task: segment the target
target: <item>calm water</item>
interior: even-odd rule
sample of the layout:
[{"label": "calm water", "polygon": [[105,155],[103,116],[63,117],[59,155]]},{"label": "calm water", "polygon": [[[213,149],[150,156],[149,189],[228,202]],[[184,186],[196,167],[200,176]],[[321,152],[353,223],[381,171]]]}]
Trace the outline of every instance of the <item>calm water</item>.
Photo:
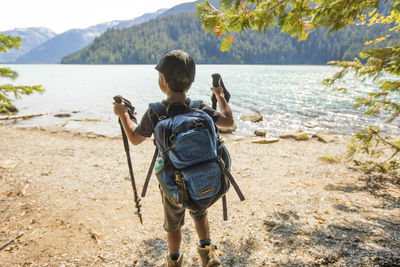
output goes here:
[{"label": "calm water", "polygon": [[[193,99],[202,99],[211,106],[211,73],[219,72],[232,96],[230,102],[238,128],[236,135],[252,135],[255,129],[265,130],[270,137],[278,136],[282,133],[293,130],[301,129],[311,132],[321,129],[337,134],[347,135],[366,125],[378,125],[389,134],[398,133],[398,127],[394,125],[384,125],[382,118],[362,116],[360,110],[353,109],[353,99],[375,85],[370,82],[361,83],[354,80],[346,80],[346,86],[351,89],[348,93],[338,93],[322,86],[321,82],[325,77],[330,77],[335,70],[328,66],[291,65],[287,66],[265,65],[198,65],[195,83],[189,91],[189,97]],[[22,85],[27,84],[31,85],[40,84],[46,89],[45,93],[31,95],[15,102],[20,110],[19,114],[50,112],[50,115],[19,121],[15,126],[62,125],[70,129],[115,136],[121,133],[112,108],[112,96],[121,94],[135,104],[139,119],[150,102],[160,101],[164,96],[158,87],[157,80],[158,75],[153,65],[5,65],[19,72],[20,76],[14,83]],[[240,121],[241,114],[259,111],[264,117],[264,121],[254,124]],[[58,113],[71,113],[71,118],[57,118],[52,115]],[[96,123],[81,120],[96,119],[102,121]],[[315,128],[306,128],[304,124],[313,124]],[[1,84],[8,82],[0,79]]]}]

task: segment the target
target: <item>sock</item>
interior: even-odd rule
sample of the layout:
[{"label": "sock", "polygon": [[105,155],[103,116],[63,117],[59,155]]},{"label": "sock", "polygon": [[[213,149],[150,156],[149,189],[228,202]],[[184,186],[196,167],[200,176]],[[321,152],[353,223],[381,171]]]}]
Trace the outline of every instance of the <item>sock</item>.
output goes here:
[{"label": "sock", "polygon": [[205,239],[198,241],[200,242],[200,246],[201,248],[205,248],[206,246],[210,246],[211,244],[211,239]]},{"label": "sock", "polygon": [[170,258],[175,261],[178,260],[178,259],[180,255],[180,250],[176,253],[170,253]]}]

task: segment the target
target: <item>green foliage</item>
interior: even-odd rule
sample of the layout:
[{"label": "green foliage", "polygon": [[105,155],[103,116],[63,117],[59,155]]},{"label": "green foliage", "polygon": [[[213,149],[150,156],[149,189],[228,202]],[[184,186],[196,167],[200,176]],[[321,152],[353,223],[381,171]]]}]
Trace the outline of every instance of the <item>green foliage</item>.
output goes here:
[{"label": "green foliage", "polygon": [[0,33],[0,52],[6,52],[10,49],[15,48],[20,48],[21,38],[17,37],[13,37],[5,35]]},{"label": "green foliage", "polygon": [[[163,17],[140,25],[136,25],[130,28],[121,30],[109,30],[95,40],[92,44],[77,52],[63,58],[62,63],[75,64],[155,64],[162,54],[171,49],[183,49],[192,55],[197,63],[206,64],[324,64],[328,61],[337,59],[346,60],[353,59],[361,50],[364,45],[364,37],[366,36],[371,39],[378,37],[382,31],[389,28],[389,26],[377,25],[369,27],[365,25],[346,28],[335,34],[327,36],[328,30],[321,29],[310,35],[308,42],[298,42],[296,38],[281,34],[278,28],[269,30],[267,35],[261,35],[256,31],[248,30],[242,33],[233,33],[223,41],[223,47],[226,52],[220,50],[220,38],[216,35],[224,33],[218,31],[208,34],[202,28],[201,21],[193,14],[180,14],[173,16]],[[387,40],[373,46],[381,46],[390,42]]]},{"label": "green foliage", "polygon": [[400,140],[391,140],[381,136],[381,129],[374,127],[368,127],[354,135],[348,148],[348,158],[353,159],[356,154],[363,154],[367,156],[367,160],[357,161],[356,162],[361,168],[367,172],[377,171],[385,173],[396,172],[400,167],[399,157],[398,157],[400,150]]},{"label": "green foliage", "polygon": [[[43,88],[39,85],[33,86],[17,86],[10,84],[0,85],[0,113],[4,112],[9,113],[14,109],[13,101],[11,94],[15,100],[22,97],[22,95],[29,95],[36,91],[37,92],[44,92]],[[10,49],[15,48],[19,48],[20,46],[21,39],[17,37],[10,37],[0,33],[0,52],[6,52]],[[0,78],[4,78],[14,80],[18,77],[18,73],[8,68],[0,68]]]},{"label": "green foliage", "polygon": [[[297,37],[299,41],[311,39],[318,30],[325,29],[330,36],[345,27],[353,29],[360,27],[386,26],[377,37],[371,38],[370,34],[362,37],[366,45],[371,45],[368,50],[364,46],[358,58],[350,57],[351,52],[358,50],[351,46],[344,54],[344,59],[338,55],[337,60],[328,63],[340,68],[338,72],[323,81],[326,86],[334,86],[338,80],[344,79],[348,73],[352,73],[361,80],[370,79],[377,83],[377,88],[362,97],[355,99],[355,108],[363,108],[365,115],[383,114],[387,118],[385,123],[396,123],[400,113],[400,82],[398,77],[400,73],[400,46],[398,40],[398,34],[400,30],[400,0],[389,1],[377,0],[261,0],[243,1],[221,0],[221,12],[207,1],[197,5],[197,14],[206,30],[220,36],[224,34],[231,35],[235,32],[249,29],[269,34],[269,28],[278,27],[284,33]],[[363,162],[359,162],[365,169],[383,172],[393,171],[400,169],[399,148],[399,141],[390,142],[383,137],[379,128],[368,127],[353,136],[352,143],[349,147],[349,155],[364,154],[368,159]],[[210,19],[209,14],[218,14],[218,19]],[[225,50],[229,47],[222,41],[221,49]],[[347,91],[346,87],[333,88],[339,91]]]},{"label": "green foliage", "polygon": [[299,41],[308,39],[311,32],[316,29],[323,28],[327,28],[329,33],[337,31],[350,24],[352,24],[367,10],[379,7],[380,1],[360,0],[356,1],[352,0],[341,0],[337,1],[327,0],[301,1],[303,0],[262,0],[242,1],[222,0],[220,5],[223,11],[223,13],[206,1],[197,5],[197,14],[202,22],[204,28],[209,32],[215,32],[216,28],[219,32],[228,33],[247,30],[256,30],[265,34],[269,28],[278,27],[284,32],[292,36],[297,36]]}]

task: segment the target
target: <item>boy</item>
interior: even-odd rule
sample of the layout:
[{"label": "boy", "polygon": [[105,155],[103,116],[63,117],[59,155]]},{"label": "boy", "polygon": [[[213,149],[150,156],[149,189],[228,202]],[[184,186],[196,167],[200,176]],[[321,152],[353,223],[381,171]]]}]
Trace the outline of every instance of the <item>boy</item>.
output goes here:
[{"label": "boy", "polygon": [[[195,74],[195,62],[185,51],[174,50],[165,54],[154,68],[159,72],[158,83],[161,90],[167,97],[161,103],[166,107],[172,103],[190,103],[190,99],[186,98],[186,94],[194,80]],[[168,267],[182,266],[183,255],[180,251],[181,235],[181,228],[184,224],[185,208],[177,205],[174,200],[164,196],[162,190],[161,191],[164,213],[164,228],[167,233],[167,237],[169,248],[169,254],[166,259]],[[153,134],[154,128],[159,120],[154,111],[150,108],[146,111],[137,127],[130,120],[124,104],[118,104],[114,103],[114,113],[120,118],[128,138],[132,144],[138,145]],[[211,244],[209,223],[207,216],[207,210],[200,212],[189,211],[194,221],[196,231],[200,241],[198,249],[203,267],[219,266],[221,265],[215,253],[214,248]],[[229,127],[234,124],[232,112],[223,94],[223,90],[221,87],[217,88],[212,87],[211,89],[215,95],[220,107],[220,113],[214,110],[205,104],[201,104],[199,108],[206,112],[218,126]]]}]

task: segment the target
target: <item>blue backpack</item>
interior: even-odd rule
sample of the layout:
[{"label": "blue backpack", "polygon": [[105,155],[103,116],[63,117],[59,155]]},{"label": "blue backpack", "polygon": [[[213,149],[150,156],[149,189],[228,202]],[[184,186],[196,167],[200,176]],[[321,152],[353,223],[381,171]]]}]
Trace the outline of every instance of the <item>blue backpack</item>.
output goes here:
[{"label": "blue backpack", "polygon": [[190,101],[183,103],[175,103],[165,106],[161,103],[154,103],[150,104],[151,109],[157,114],[159,121],[156,125],[154,131],[154,136],[155,142],[158,152],[158,157],[155,166],[155,171],[164,195],[170,198],[174,198],[176,202],[191,210],[199,211],[207,209],[227,192],[230,186],[230,180],[226,173],[230,168],[230,155],[219,137],[219,131],[212,119],[207,113],[200,109],[201,101]]}]

